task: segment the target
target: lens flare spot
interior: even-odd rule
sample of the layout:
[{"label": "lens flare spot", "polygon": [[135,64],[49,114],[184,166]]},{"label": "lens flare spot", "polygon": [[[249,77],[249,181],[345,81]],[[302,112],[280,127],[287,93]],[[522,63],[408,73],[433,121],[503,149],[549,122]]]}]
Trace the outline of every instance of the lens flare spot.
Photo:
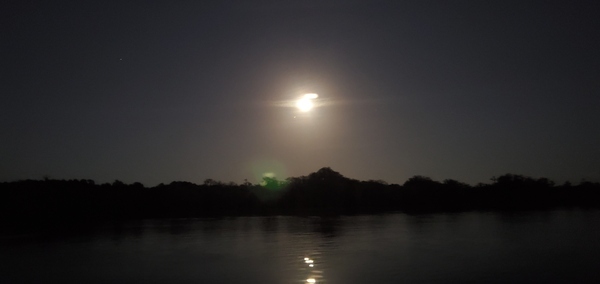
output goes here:
[{"label": "lens flare spot", "polygon": [[316,280],[313,278],[309,278],[305,281],[308,283],[316,283]]}]

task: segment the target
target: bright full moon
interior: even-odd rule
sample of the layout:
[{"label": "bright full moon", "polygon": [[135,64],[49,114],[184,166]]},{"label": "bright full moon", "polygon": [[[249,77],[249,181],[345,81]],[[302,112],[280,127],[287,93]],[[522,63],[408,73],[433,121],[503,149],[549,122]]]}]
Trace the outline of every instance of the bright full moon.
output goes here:
[{"label": "bright full moon", "polygon": [[305,94],[304,96],[297,100],[296,105],[299,110],[303,112],[307,112],[311,110],[314,106],[312,102],[312,100],[317,98],[318,96],[317,94],[311,93],[309,94]]}]

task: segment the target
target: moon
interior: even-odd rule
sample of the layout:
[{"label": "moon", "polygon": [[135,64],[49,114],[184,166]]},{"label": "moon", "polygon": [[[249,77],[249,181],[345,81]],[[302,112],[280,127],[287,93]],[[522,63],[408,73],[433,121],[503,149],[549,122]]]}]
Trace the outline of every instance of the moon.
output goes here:
[{"label": "moon", "polygon": [[304,98],[300,98],[296,103],[297,108],[301,111],[303,112],[307,112],[311,110],[314,106],[310,99]]},{"label": "moon", "polygon": [[311,110],[314,106],[312,100],[316,99],[319,95],[312,93],[308,94],[306,94],[296,101],[296,107],[302,112],[307,112]]}]

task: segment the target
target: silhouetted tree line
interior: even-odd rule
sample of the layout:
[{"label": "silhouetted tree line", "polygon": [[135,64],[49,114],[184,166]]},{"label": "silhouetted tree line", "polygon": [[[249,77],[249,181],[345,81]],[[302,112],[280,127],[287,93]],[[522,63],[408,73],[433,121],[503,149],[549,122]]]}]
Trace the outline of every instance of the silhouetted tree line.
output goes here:
[{"label": "silhouetted tree line", "polygon": [[362,181],[347,178],[329,168],[323,168],[306,176],[288,178],[284,182],[266,176],[260,184],[245,182],[241,184],[225,183],[209,179],[202,184],[179,181],[148,188],[140,183],[126,184],[118,180],[112,183],[97,184],[91,180],[28,180],[0,183],[0,219],[11,220],[55,218],[91,220],[97,219],[148,218],[283,214],[353,214],[397,211],[412,212],[468,211],[475,210],[535,210],[562,207],[600,208],[600,183],[584,182],[574,186],[568,183],[558,186],[546,178],[536,179],[520,175],[506,174],[492,179],[492,183],[473,186],[451,179],[440,182],[421,176],[414,176],[401,185],[372,180]]}]

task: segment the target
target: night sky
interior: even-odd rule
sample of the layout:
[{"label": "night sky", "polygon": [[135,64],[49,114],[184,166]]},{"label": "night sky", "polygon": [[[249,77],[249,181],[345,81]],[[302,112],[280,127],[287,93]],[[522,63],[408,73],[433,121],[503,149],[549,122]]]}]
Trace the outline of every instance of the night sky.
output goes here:
[{"label": "night sky", "polygon": [[[507,173],[549,178],[559,182],[600,181],[600,1],[113,1],[18,1],[0,3],[0,182],[29,178],[93,179],[99,182],[141,182],[148,186],[179,180],[200,183],[209,178],[226,182],[256,182],[267,172],[280,179],[308,174],[327,166],[350,178],[383,180],[400,184],[416,174],[439,180],[450,178],[473,184]],[[318,93],[313,110],[301,113],[293,103],[306,93]]]}]

